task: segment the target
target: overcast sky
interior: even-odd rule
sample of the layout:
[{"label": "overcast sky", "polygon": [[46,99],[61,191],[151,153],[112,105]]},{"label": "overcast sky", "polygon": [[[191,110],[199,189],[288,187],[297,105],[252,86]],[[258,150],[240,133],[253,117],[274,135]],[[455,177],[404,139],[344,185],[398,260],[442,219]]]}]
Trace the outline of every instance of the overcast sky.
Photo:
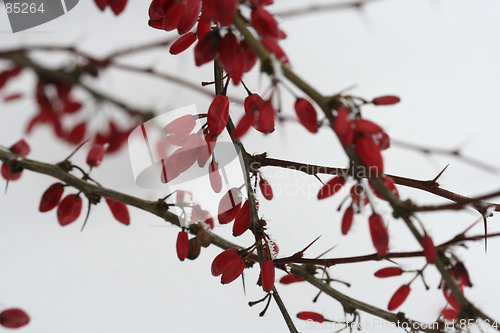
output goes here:
[{"label": "overcast sky", "polygon": [[[246,296],[240,279],[224,287],[210,273],[211,260],[221,251],[214,246],[202,250],[198,260],[179,262],[174,251],[178,228],[131,207],[132,225],[125,227],[114,220],[105,204],[95,206],[83,234],[80,230],[83,216],[70,226],[60,228],[54,211],[42,214],[37,211],[42,192],[56,180],[25,171],[20,181],[10,183],[8,193],[0,197],[0,285],[0,308],[19,307],[29,312],[31,323],[22,332],[78,333],[83,332],[229,332],[287,332],[286,326],[274,302],[263,319],[258,317],[262,304],[249,309],[247,304],[264,296],[256,284],[258,269],[245,270]],[[380,124],[393,139],[444,148],[463,148],[463,154],[499,168],[500,116],[497,94],[500,90],[500,3],[492,0],[460,1],[387,0],[370,3],[362,10],[329,11],[284,19],[279,23],[288,36],[282,43],[294,70],[322,93],[332,94],[354,86],[348,93],[368,99],[390,93],[401,97],[401,104],[389,107],[365,107],[363,116]],[[328,256],[350,256],[374,253],[368,230],[368,211],[356,218],[349,236],[340,235],[340,214],[336,210],[346,192],[319,203],[315,198],[320,185],[315,178],[266,167],[263,171],[277,194],[271,202],[260,200],[260,213],[268,221],[269,231],[285,256],[295,253],[321,234],[321,238],[306,254],[313,258],[334,245],[338,245]],[[81,1],[74,9],[58,19],[26,31],[12,35],[4,7],[0,7],[0,49],[34,45],[74,45],[98,57],[123,47],[176,36],[147,27],[148,1],[131,0],[123,14],[116,18],[109,10],[101,14],[92,1]],[[415,179],[432,179],[445,165],[450,164],[440,183],[444,188],[466,195],[480,195],[500,188],[500,176],[447,156],[428,157],[395,146],[384,153],[386,172]],[[290,121],[268,136],[253,131],[242,139],[249,153],[268,152],[270,157],[345,168],[347,160],[335,138],[326,127],[315,136]],[[211,98],[158,80],[113,70],[91,83],[136,106],[154,108],[159,114],[195,103],[198,112],[206,112]],[[469,250],[454,250],[469,270],[474,288],[464,291],[471,301],[493,318],[500,318],[500,290],[496,283],[500,242],[491,238],[487,255],[481,242],[470,245]],[[353,284],[350,288],[338,283],[331,285],[348,295],[384,309],[394,291],[413,277],[409,275],[379,281],[372,274],[386,263],[364,263],[330,268],[331,276]],[[9,146],[23,136],[28,117],[34,114],[33,74],[27,72],[0,93],[25,91],[27,100],[0,107],[0,145]],[[191,50],[173,58],[166,49],[123,58],[121,61],[178,75],[194,83],[212,80],[212,66],[195,67]],[[120,154],[107,156],[101,166],[91,175],[105,186],[151,200],[167,195],[166,190],[141,189],[134,182],[129,156],[125,148]],[[427,292],[419,279],[412,283],[412,292],[400,309],[413,319],[433,323],[446,303],[438,287],[440,279],[435,267],[426,270],[426,281],[432,289]],[[333,320],[343,320],[342,305],[323,294],[315,304],[316,289],[304,284],[277,286],[293,318],[298,311],[316,311]],[[419,215],[435,243],[441,243],[458,234],[479,218],[471,211]],[[39,127],[27,139],[32,149],[30,158],[52,163],[63,160],[73,148],[55,140],[48,129]],[[400,221],[392,219],[388,205],[376,204],[389,224],[391,251],[412,251],[420,248]],[[402,198],[419,203],[438,203],[447,201],[417,191],[399,187]],[[273,12],[331,1],[276,0]],[[254,70],[244,78],[252,90],[262,93],[268,82]],[[253,243],[251,234],[233,240],[230,226],[217,226],[215,232],[246,247]],[[218,199],[199,193],[196,200],[215,214]],[[49,65],[70,59],[57,54],[43,54],[37,57]],[[295,320],[300,332],[332,332],[336,330],[312,328],[305,322]],[[283,113],[293,117],[293,98],[284,92]],[[400,260],[406,269],[421,269],[424,260]],[[500,231],[498,215],[489,220],[489,233]],[[237,121],[244,111],[236,104],[230,109]],[[243,88],[230,86],[231,96],[244,96]],[[77,154],[72,162],[84,166],[86,153]],[[88,102],[85,117],[94,116],[94,105]],[[481,223],[469,232],[475,235],[484,231]],[[103,117],[92,120],[96,129],[103,125]],[[119,114],[112,107],[104,107],[111,117]],[[374,323],[374,318],[362,313],[362,321]],[[370,332],[389,332],[377,325]]]}]

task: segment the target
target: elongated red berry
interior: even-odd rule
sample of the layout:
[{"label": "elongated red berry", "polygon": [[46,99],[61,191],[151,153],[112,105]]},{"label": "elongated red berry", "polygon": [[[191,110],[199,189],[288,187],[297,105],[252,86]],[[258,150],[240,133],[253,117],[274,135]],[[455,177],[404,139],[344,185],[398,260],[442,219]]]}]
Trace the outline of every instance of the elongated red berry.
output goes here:
[{"label": "elongated red berry", "polygon": [[303,98],[298,98],[295,103],[294,107],[298,118],[300,122],[308,131],[315,134],[318,130],[317,114],[312,104],[307,100]]},{"label": "elongated red berry", "polygon": [[237,11],[239,3],[239,0],[213,0],[216,4],[215,19],[223,26],[227,26],[231,24],[234,16]]},{"label": "elongated red berry", "polygon": [[259,185],[261,192],[265,199],[270,200],[272,200],[273,196],[273,191],[271,186],[268,181],[262,178],[261,178],[259,182]]},{"label": "elongated red berry", "polygon": [[362,118],[358,118],[355,122],[355,126],[356,130],[357,131],[361,133],[370,135],[374,135],[378,134],[382,132],[382,130],[380,126],[368,120]]},{"label": "elongated red berry", "polygon": [[340,107],[337,111],[337,115],[334,123],[333,128],[335,132],[339,137],[341,141],[341,143],[345,146],[352,144],[354,136],[353,133],[352,122],[348,115],[347,111]]},{"label": "elongated red berry", "polygon": [[188,235],[186,231],[180,231],[178,235],[176,245],[176,249],[178,257],[181,261],[184,261],[187,257],[188,252],[189,248],[189,242]]},{"label": "elongated red berry", "polygon": [[244,40],[240,42],[240,49],[243,55],[244,61],[244,65],[243,69],[244,73],[248,72],[249,71],[253,68],[257,61],[257,56]]},{"label": "elongated red berry", "polygon": [[253,113],[245,113],[245,114],[240,120],[236,126],[234,131],[233,134],[236,138],[240,138],[251,128],[255,121],[255,114]]},{"label": "elongated red berry", "polygon": [[447,308],[444,310],[442,315],[445,320],[452,321],[458,321],[459,317],[459,311],[458,311],[453,308]]},{"label": "elongated red berry", "polygon": [[346,235],[350,229],[352,225],[354,214],[354,210],[351,205],[350,207],[348,207],[344,213],[342,220],[341,229],[342,234]]},{"label": "elongated red berry", "polygon": [[209,31],[203,38],[199,37],[198,42],[194,49],[195,61],[196,65],[200,66],[215,59],[217,55],[221,38],[218,32],[214,31]]},{"label": "elongated red berry", "polygon": [[265,102],[261,97],[260,95],[256,94],[252,94],[248,96],[247,96],[244,101],[244,109],[246,114],[257,114],[260,109]]},{"label": "elongated red berry", "polygon": [[10,167],[8,164],[2,163],[1,172],[2,177],[7,180],[12,181],[18,180],[21,176],[22,175],[22,171],[16,172],[12,172]]},{"label": "elongated red berry", "polygon": [[468,271],[462,262],[458,262],[454,267],[454,270],[459,279],[462,286],[472,287],[472,283],[471,283]]},{"label": "elongated red berry", "polygon": [[314,312],[306,311],[302,311],[297,314],[297,318],[301,319],[302,320],[311,320],[315,322],[322,323],[326,320],[325,319],[324,316],[318,313]]},{"label": "elongated red berry", "polygon": [[434,263],[437,259],[437,252],[432,239],[431,237],[426,235],[427,236],[422,237],[421,242],[422,245],[424,249],[424,253],[427,261],[429,263]]},{"label": "elongated red berry", "polygon": [[402,274],[403,272],[401,268],[397,267],[389,267],[381,269],[374,273],[374,276],[380,278],[385,278],[394,276],[398,276]]},{"label": "elongated red berry", "polygon": [[237,52],[239,46],[237,38],[235,34],[229,31],[221,40],[219,47],[219,63],[222,69],[228,73],[231,73],[233,68],[233,59]]},{"label": "elongated red berry", "polygon": [[227,284],[233,281],[239,277],[242,274],[245,267],[245,262],[240,259],[242,258],[238,258],[230,263],[224,271],[221,278],[221,283],[223,284]]},{"label": "elongated red berry", "polygon": [[255,29],[261,36],[266,37],[268,36],[277,39],[280,37],[280,31],[278,27],[278,24],[274,17],[266,10],[261,6],[259,6],[252,10],[251,16],[251,20],[252,24]]},{"label": "elongated red berry", "polygon": [[104,10],[108,4],[109,0],[94,0],[95,3],[98,8],[102,11],[104,11]]},{"label": "elongated red berry", "polygon": [[211,136],[212,135],[207,135],[205,138],[205,142],[206,144],[201,147],[199,153],[197,161],[199,166],[202,167],[205,165],[211,156],[216,144],[217,139]]},{"label": "elongated red berry", "polygon": [[264,37],[261,42],[266,48],[267,50],[275,55],[278,60],[286,64],[290,63],[289,62],[285,52],[283,50],[279,45],[276,39],[275,39],[271,37]]},{"label": "elongated red berry", "polygon": [[342,177],[338,176],[336,176],[325,184],[320,190],[317,197],[321,200],[329,197],[333,195],[339,191],[344,185],[346,180]]},{"label": "elongated red berry", "polygon": [[[459,302],[456,298],[454,294],[452,292],[446,285],[444,282],[443,287],[443,294],[445,298],[448,302],[450,306],[459,311],[461,307]],[[461,292],[463,293],[463,289],[460,285],[458,286]]]},{"label": "elongated red berry", "polygon": [[128,0],[107,0],[109,1],[109,5],[115,15],[119,15],[125,8]]},{"label": "elongated red berry", "polygon": [[152,0],[151,4],[150,4],[148,13],[151,20],[157,20],[163,18],[165,15],[165,5],[169,0]]},{"label": "elongated red berry", "polygon": [[86,162],[89,166],[94,167],[98,167],[101,163],[104,156],[105,152],[104,146],[100,144],[94,144],[88,153]]},{"label": "elongated red berry", "polygon": [[222,189],[222,178],[218,168],[218,163],[212,161],[209,165],[209,178],[211,186],[214,191],[214,192],[219,193]]},{"label": "elongated red berry", "polygon": [[274,131],[275,123],[274,116],[275,118],[275,111],[273,107],[270,102],[271,101],[267,101],[259,106],[259,113],[257,123],[258,121],[258,127],[257,125],[256,129],[265,134],[270,133]]},{"label": "elongated red berry", "polygon": [[174,170],[180,173],[184,172],[190,168],[197,160],[201,149],[205,145],[205,141],[201,136],[196,133],[191,133],[182,148],[180,150],[174,164]]},{"label": "elongated red berry", "polygon": [[[397,189],[392,178],[388,176],[384,176],[384,180],[383,178],[384,183],[395,196],[399,197],[399,194]],[[377,190],[375,188],[372,184],[371,182],[369,183],[372,190],[377,197],[383,200],[386,200],[384,196]]]},{"label": "elongated red berry", "polygon": [[275,266],[272,260],[264,260],[262,263],[261,271],[262,285],[264,291],[269,292],[273,289],[274,285],[275,277]]},{"label": "elongated red berry", "polygon": [[297,275],[293,274],[289,274],[282,277],[279,282],[286,285],[288,284],[292,284],[292,283],[305,281],[304,279]]},{"label": "elongated red berry", "polygon": [[211,19],[206,17],[208,16],[206,15],[204,10],[199,18],[197,28],[197,36],[199,40],[203,39],[210,30],[211,32]]},{"label": "elongated red berry", "polygon": [[243,76],[245,63],[245,58],[243,53],[238,51],[234,56],[232,66],[231,79],[234,85],[238,85],[240,83]]},{"label": "elongated red berry", "polygon": [[374,214],[369,217],[369,223],[371,236],[373,244],[378,254],[383,255],[388,252],[388,248],[389,238],[388,233],[383,221],[382,217],[378,214]]},{"label": "elongated red berry", "polygon": [[213,276],[218,276],[222,274],[223,274],[226,269],[232,262],[237,260],[241,260],[237,248],[231,248],[222,252],[217,256],[214,259],[211,266],[211,272]]},{"label": "elongated red berry", "polygon": [[232,188],[224,195],[219,204],[218,213],[218,219],[220,224],[226,224],[232,221],[236,216],[241,206],[242,199],[241,198],[241,193],[239,189],[235,188]]},{"label": "elongated red berry", "polygon": [[374,174],[376,177],[380,176],[383,172],[384,168],[384,164],[380,149],[373,140],[372,138],[365,136],[361,136],[356,139],[355,143],[356,145],[355,150],[364,165],[368,170],[367,170],[370,174]]},{"label": "elongated red berry", "polygon": [[207,122],[209,131],[211,135],[216,136],[220,135],[224,129],[226,125],[228,120],[229,110],[229,100],[227,96],[221,95],[216,95],[209,108],[207,115]]},{"label": "elongated red berry", "polygon": [[116,220],[126,225],[130,225],[130,217],[129,212],[127,207],[124,203],[116,201],[106,198],[106,202]]},{"label": "elongated red berry", "polygon": [[67,138],[68,142],[75,145],[81,143],[84,137],[86,130],[86,122],[82,122],[75,125],[75,126],[70,132]]},{"label": "elongated red berry", "polygon": [[249,202],[247,199],[244,204],[241,207],[235,217],[235,220],[233,226],[233,236],[237,237],[238,236],[242,235],[247,229],[248,231],[248,226],[250,222],[250,211]]},{"label": "elongated red berry", "polygon": [[388,307],[388,311],[392,311],[398,308],[407,298],[411,290],[409,286],[407,285],[403,285],[396,291],[389,302]]},{"label": "elongated red berry", "polygon": [[182,35],[190,31],[194,26],[198,20],[201,5],[199,0],[186,0],[182,14],[177,25],[178,33]]},{"label": "elongated red berry", "polygon": [[30,320],[29,316],[22,310],[17,308],[8,309],[4,310],[0,313],[0,325],[1,325],[7,328],[19,328],[28,324]]},{"label": "elongated red berry", "polygon": [[375,105],[392,105],[400,102],[400,98],[396,96],[392,96],[389,95],[385,96],[381,96],[373,99],[372,102]]},{"label": "elongated red berry", "polygon": [[10,147],[10,151],[17,155],[24,157],[28,155],[30,151],[30,147],[29,146],[24,139],[22,139],[20,140]]},{"label": "elongated red berry", "polygon": [[168,6],[165,10],[165,15],[163,19],[162,26],[162,28],[166,31],[171,31],[177,28],[177,26],[179,23],[183,11],[185,6],[182,2],[173,1],[168,4]]},{"label": "elongated red berry", "polygon": [[56,207],[59,203],[64,191],[64,185],[61,183],[54,183],[43,193],[39,207],[39,212],[46,212],[51,210]]},{"label": "elongated red berry", "polygon": [[81,212],[82,206],[82,198],[75,194],[70,194],[63,199],[60,203],[57,210],[57,215],[58,221],[61,226],[65,226],[75,221],[79,216]]},{"label": "elongated red berry", "polygon": [[173,43],[170,48],[169,51],[172,55],[176,55],[181,53],[191,46],[197,39],[196,35],[192,32],[189,32],[182,36]]}]

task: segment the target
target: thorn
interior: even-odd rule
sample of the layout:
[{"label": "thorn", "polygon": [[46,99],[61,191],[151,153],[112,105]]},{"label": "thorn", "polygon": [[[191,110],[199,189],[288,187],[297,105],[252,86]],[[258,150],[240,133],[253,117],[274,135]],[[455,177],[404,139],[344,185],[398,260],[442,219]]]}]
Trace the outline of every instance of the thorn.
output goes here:
[{"label": "thorn", "polygon": [[319,236],[307,246],[302,250],[297,253],[298,255],[299,253],[300,257],[302,257],[305,251],[318,240],[321,236],[321,235]]},{"label": "thorn", "polygon": [[485,253],[487,253],[487,236],[488,238],[487,229],[487,217],[483,215],[484,229],[485,238],[484,239],[485,243],[484,241],[485,249]]},{"label": "thorn", "polygon": [[325,255],[332,250],[338,246],[338,245],[339,244],[335,245],[321,254],[316,257],[315,259],[317,259]]},{"label": "thorn", "polygon": [[448,168],[449,164],[432,180],[432,183],[437,183],[437,181],[447,168]]},{"label": "thorn", "polygon": [[244,296],[246,296],[246,288],[245,283],[244,274],[240,275],[242,276],[242,282],[243,286]]},{"label": "thorn", "polygon": [[60,163],[62,163],[69,160],[79,149],[89,141],[90,141],[90,138],[88,139],[79,145],[63,162]]},{"label": "thorn", "polygon": [[318,176],[315,172],[314,177],[319,180],[322,185],[324,186],[325,184]]}]

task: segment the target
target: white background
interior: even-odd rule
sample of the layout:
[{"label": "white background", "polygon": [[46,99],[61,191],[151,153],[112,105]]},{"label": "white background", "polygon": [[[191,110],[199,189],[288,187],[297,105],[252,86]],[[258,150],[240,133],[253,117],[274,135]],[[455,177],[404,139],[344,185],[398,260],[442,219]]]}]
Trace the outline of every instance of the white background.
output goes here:
[{"label": "white background", "polygon": [[[221,251],[211,245],[194,261],[179,262],[174,251],[178,230],[155,217],[130,207],[132,222],[127,228],[115,221],[104,203],[94,208],[84,233],[80,232],[83,216],[70,226],[60,228],[54,211],[44,214],[37,212],[41,194],[55,179],[25,171],[20,181],[10,183],[8,193],[0,198],[0,308],[20,307],[28,312],[32,321],[22,332],[287,332],[286,326],[274,302],[264,318],[257,317],[263,306],[248,307],[247,302],[261,298],[264,294],[255,284],[258,274],[256,269],[245,271],[246,297],[240,279],[224,287],[210,273],[211,260]],[[386,94],[399,95],[403,102],[393,107],[365,107],[364,116],[379,123],[393,138],[441,148],[463,147],[466,155],[499,167],[499,142],[500,36],[500,3],[493,1],[399,1],[375,1],[360,12],[352,10],[318,13],[282,20],[281,26],[288,36],[282,43],[295,71],[324,94],[332,94],[356,84],[350,93],[367,99]],[[340,214],[336,210],[346,191],[320,203],[315,198],[319,185],[315,178],[266,167],[263,171],[278,195],[270,202],[260,200],[260,210],[284,256],[295,253],[319,235],[323,235],[307,254],[311,258],[338,244],[327,256],[340,257],[373,253],[367,221],[369,211],[356,218],[349,236],[340,235]],[[120,48],[176,36],[147,27],[147,11],[150,1],[131,0],[123,14],[116,18],[109,10],[102,14],[91,1],[82,1],[67,15],[23,33],[11,34],[5,9],[0,8],[0,45],[2,49],[33,45],[74,45],[98,57]],[[470,166],[454,158],[439,156],[429,158],[394,146],[384,153],[386,172],[418,179],[432,179],[449,162],[450,166],[440,181],[444,188],[466,195],[478,195],[499,189],[500,176]],[[253,132],[242,139],[250,154],[267,151],[269,156],[323,165],[345,167],[347,161],[331,131],[323,127],[315,137],[297,124],[287,123],[269,137]],[[158,114],[194,103],[200,113],[207,109],[211,99],[160,80],[109,70],[96,85],[133,105],[154,108]],[[494,318],[500,318],[498,275],[499,241],[491,238],[487,255],[482,241],[454,251],[469,269],[474,287],[464,293],[474,304]],[[372,274],[386,263],[365,263],[331,267],[331,276],[352,283],[351,289],[337,283],[332,286],[349,295],[385,309],[393,292],[414,277],[410,274],[383,280],[374,278]],[[23,136],[28,118],[36,113],[33,101],[34,74],[28,71],[1,91],[1,95],[24,90],[26,98],[20,102],[0,106],[0,145],[9,146]],[[166,48],[121,60],[175,74],[196,83],[212,80],[211,65],[195,68],[191,49],[174,58]],[[431,289],[426,293],[420,279],[413,282],[409,298],[399,309],[418,321],[434,322],[446,303],[438,287],[440,279],[434,266],[424,274]],[[165,191],[145,190],[135,186],[126,149],[119,154],[107,156],[102,165],[91,174],[105,186],[151,200],[166,195]],[[277,286],[293,318],[298,311],[317,311],[334,320],[343,320],[342,305],[322,294],[316,304],[311,303],[317,290],[305,284]],[[471,211],[419,215],[436,244],[449,240],[479,218]],[[73,148],[57,141],[48,129],[40,126],[27,139],[33,149],[28,158],[54,163],[64,159]],[[420,248],[400,221],[391,218],[389,207],[379,203],[378,208],[389,223],[391,251],[412,251]],[[89,100],[81,117],[93,117],[94,127],[104,126],[102,111],[113,118],[120,113],[109,106],[97,106]],[[401,196],[422,204],[447,201],[400,186]],[[268,81],[254,71],[244,79],[252,89],[262,93]],[[277,0],[273,12],[321,2]],[[69,59],[47,52],[36,58],[54,66]],[[283,113],[293,116],[293,99],[284,91]],[[399,260],[407,269],[421,269],[424,260]],[[196,198],[203,206],[215,212],[217,203],[209,198]],[[304,321],[295,320],[300,332],[317,332]],[[217,227],[214,232],[231,239],[231,227]],[[489,233],[499,232],[497,216],[489,220]],[[253,237],[245,235],[235,242],[249,247]],[[72,161],[84,167],[85,151],[80,152]],[[244,96],[243,88],[230,86],[230,94]],[[240,106],[231,108],[236,120],[243,114]],[[470,234],[481,234],[481,223],[472,229]],[[363,322],[374,318],[362,313]],[[374,332],[389,331],[376,326]],[[335,332],[332,327],[319,332]]]}]

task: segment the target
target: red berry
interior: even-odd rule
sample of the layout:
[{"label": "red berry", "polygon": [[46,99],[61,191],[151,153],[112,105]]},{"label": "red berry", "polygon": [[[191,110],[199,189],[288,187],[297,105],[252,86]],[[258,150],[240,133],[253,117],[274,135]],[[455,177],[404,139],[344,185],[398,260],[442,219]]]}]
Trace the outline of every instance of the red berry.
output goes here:
[{"label": "red berry", "polygon": [[238,10],[239,0],[214,0],[216,9],[214,18],[223,26],[227,26],[231,24],[234,16]]},{"label": "red berry", "polygon": [[182,35],[188,32],[193,28],[197,21],[200,13],[200,0],[186,0],[185,6],[181,16],[177,25],[178,33]]},{"label": "red berry", "polygon": [[75,221],[79,216],[81,212],[82,206],[82,201],[81,197],[75,194],[70,194],[63,199],[60,203],[57,210],[57,215],[58,221],[61,226],[65,226]]},{"label": "red berry", "polygon": [[302,320],[311,320],[315,322],[322,323],[326,320],[325,319],[324,316],[320,314],[315,312],[303,311],[304,312],[299,312],[296,317]]},{"label": "red berry", "polygon": [[352,225],[354,213],[354,209],[352,207],[348,207],[345,212],[342,219],[341,230],[342,234],[346,235],[350,229]]},{"label": "red berry", "polygon": [[400,102],[400,98],[396,96],[392,96],[388,95],[390,96],[381,96],[373,99],[372,102],[375,105],[392,105]]},{"label": "red berry", "polygon": [[260,105],[259,109],[259,113],[257,121],[258,125],[256,129],[265,134],[270,133],[274,131],[275,123],[274,119],[275,115],[275,111],[273,107],[269,101],[267,101]]},{"label": "red berry", "polygon": [[202,167],[204,166],[211,156],[216,144],[217,139],[211,136],[212,135],[207,135],[205,138],[205,144],[200,149],[197,161],[199,166]]},{"label": "red berry", "polygon": [[387,230],[384,224],[381,216],[377,214],[374,214],[369,217],[369,223],[371,236],[373,244],[376,250],[379,255],[383,255],[388,252],[388,248],[389,238]]},{"label": "red berry", "polygon": [[115,15],[119,15],[125,8],[128,0],[109,0],[109,5],[114,13]]},{"label": "red berry", "polygon": [[101,163],[104,156],[105,152],[104,146],[100,144],[94,144],[88,153],[86,162],[89,166],[94,167],[98,167]]},{"label": "red berry", "polygon": [[246,114],[257,114],[259,110],[265,102],[258,94],[252,94],[248,96],[247,96],[244,101],[244,109]]},{"label": "red berry", "polygon": [[233,68],[233,59],[237,52],[239,46],[237,38],[235,34],[230,31],[222,38],[220,43],[218,52],[219,54],[219,62],[222,69],[228,73],[231,73]]},{"label": "red berry", "polygon": [[264,291],[269,292],[273,289],[274,285],[275,277],[275,266],[272,260],[264,260],[262,263],[261,271],[262,285]]},{"label": "red berry", "polygon": [[188,136],[194,128],[196,124],[196,122],[193,116],[189,114],[187,114],[176,119],[171,122],[165,126],[165,130],[168,135],[175,135],[175,140],[180,141]]},{"label": "red berry", "polygon": [[215,59],[217,55],[221,38],[218,32],[214,31],[209,31],[203,38],[199,37],[198,42],[194,50],[195,60],[196,65],[200,66]]},{"label": "red berry", "polygon": [[355,125],[356,131],[357,131],[361,133],[370,135],[374,135],[378,134],[382,132],[382,129],[376,124],[368,120],[360,118],[359,118],[355,120]]},{"label": "red berry", "polygon": [[123,203],[106,198],[106,202],[110,209],[115,219],[120,222],[126,225],[130,225],[130,217],[129,212],[127,206]]},{"label": "red berry", "polygon": [[248,226],[250,222],[250,211],[249,202],[247,199],[244,204],[241,207],[235,217],[235,220],[233,226],[233,236],[237,237],[238,236],[242,235],[247,229],[248,231]]},{"label": "red berry", "polygon": [[181,53],[191,46],[197,39],[196,35],[192,32],[188,32],[188,33],[182,36],[173,43],[170,48],[169,51],[172,55],[176,55]]},{"label": "red berry", "polygon": [[312,133],[316,133],[318,130],[317,114],[312,104],[307,100],[303,98],[298,98],[295,103],[294,107],[298,118],[300,122],[306,129]]},{"label": "red berry", "polygon": [[317,197],[321,200],[329,197],[333,195],[339,191],[343,186],[345,184],[345,180],[343,177],[337,176],[336,176],[325,184],[320,190]]},{"label": "red berry", "polygon": [[98,8],[102,11],[104,11],[104,10],[108,4],[108,1],[110,0],[94,0],[94,1]]},{"label": "red berry", "polygon": [[422,237],[421,242],[422,245],[424,249],[424,253],[427,261],[429,263],[434,263],[437,259],[437,252],[435,246],[434,246],[432,238],[426,235],[427,236]]},{"label": "red berry", "polygon": [[168,1],[173,2],[170,0],[153,0],[150,5],[148,13],[151,20],[155,20],[162,19],[165,15],[165,5]]},{"label": "red berry", "polygon": [[227,96],[221,95],[216,95],[209,108],[207,115],[207,122],[209,131],[211,135],[216,136],[220,135],[224,129],[226,125],[228,120],[229,110],[229,100]]},{"label": "red berry", "polygon": [[183,12],[185,7],[185,5],[176,1],[170,2],[168,8],[165,9],[165,15],[163,19],[162,26],[162,28],[166,31],[171,31],[177,28],[177,26],[179,23]]},{"label": "red berry", "polygon": [[286,285],[289,284],[297,282],[306,281],[300,277],[294,274],[288,274],[290,275],[285,275],[285,276],[281,278],[279,282]]},{"label": "red berry", "polygon": [[274,38],[270,37],[264,37],[261,42],[267,50],[275,55],[278,60],[288,65],[289,61],[285,53]]},{"label": "red berry", "polygon": [[218,213],[218,219],[220,224],[226,224],[232,221],[236,216],[241,206],[242,199],[241,198],[241,193],[239,189],[235,188],[232,188],[224,195],[219,204]]},{"label": "red berry", "polygon": [[183,146],[180,150],[174,164],[174,170],[179,173],[185,172],[187,170],[197,161],[200,150],[205,144],[205,142],[201,136],[196,133],[192,133],[188,138]]},{"label": "red berry", "polygon": [[235,138],[239,138],[243,136],[250,128],[254,123],[255,121],[255,114],[251,113],[245,113],[245,114],[240,120],[236,126],[234,131],[233,134]]},{"label": "red berry", "polygon": [[21,176],[22,175],[22,171],[18,172],[11,172],[10,166],[8,164],[2,163],[1,172],[3,178],[10,181],[18,180]]},{"label": "red berry", "polygon": [[384,150],[389,148],[390,146],[390,138],[387,133],[383,132],[377,139],[377,143],[381,150]]},{"label": "red berry", "polygon": [[239,52],[237,52],[233,57],[232,70],[231,75],[231,79],[234,85],[238,85],[240,83],[243,76],[245,64],[245,57],[243,53]]},{"label": "red berry", "polygon": [[388,307],[388,311],[392,311],[398,308],[405,301],[409,294],[411,290],[409,286],[407,285],[403,285],[396,291],[389,302]]},{"label": "red berry", "polygon": [[375,277],[381,278],[385,278],[394,276],[398,276],[402,274],[403,272],[401,268],[397,267],[389,267],[381,269],[374,273]]},{"label": "red berry", "polygon": [[243,55],[244,61],[243,72],[245,73],[249,71],[253,68],[257,61],[257,56],[244,40],[240,42],[240,49]]},{"label": "red berry", "polygon": [[28,155],[30,151],[30,147],[29,146],[24,139],[22,139],[20,140],[10,147],[10,151],[17,155],[24,157]]},{"label": "red berry", "polygon": [[19,328],[29,323],[30,319],[28,315],[21,309],[14,308],[12,309],[6,309],[0,313],[0,325],[1,325],[7,328]]},{"label": "red berry", "polygon": [[[460,310],[461,307],[459,302],[454,295],[450,289],[449,290],[445,283],[444,282],[443,287],[443,294],[445,298],[448,302],[450,306],[457,310]],[[463,293],[463,289],[460,285],[458,286],[461,292]]]},{"label": "red berry", "polygon": [[456,274],[460,280],[461,285],[469,287],[472,287],[472,284],[470,280],[469,274],[466,268],[462,262],[459,262],[455,265],[454,270],[456,273]]},{"label": "red berry", "polygon": [[364,165],[367,169],[368,173],[373,174],[378,177],[383,173],[384,165],[383,159],[381,154],[380,149],[373,140],[371,137],[361,136],[356,139],[355,143],[356,145],[355,150]]},{"label": "red berry", "polygon": [[199,40],[203,39],[210,30],[211,32],[211,20],[207,18],[207,17],[203,12],[201,16],[199,17],[197,29],[197,36]]},{"label": "red berry", "polygon": [[64,191],[64,185],[61,183],[54,183],[43,193],[39,207],[39,212],[46,212],[51,210],[56,207],[59,203]]},{"label": "red berry", "polygon": [[272,188],[268,181],[264,179],[261,178],[259,182],[259,185],[261,192],[265,199],[270,200],[272,200],[273,196],[273,193]]},{"label": "red berry", "polygon": [[213,276],[218,276],[222,274],[223,274],[226,269],[232,262],[237,260],[241,260],[237,248],[231,248],[222,252],[217,256],[214,259],[211,266],[211,272]]},{"label": "red berry", "polygon": [[224,271],[221,278],[221,283],[223,284],[227,284],[233,281],[239,277],[242,274],[245,267],[245,263],[240,259],[242,258],[238,258],[230,263]]},{"label": "red berry", "polygon": [[341,108],[337,110],[337,115],[334,123],[333,128],[335,132],[339,137],[341,141],[341,143],[345,146],[352,144],[354,136],[353,135],[352,122],[348,115],[347,111]]},{"label": "red berry", "polygon": [[261,6],[259,6],[252,10],[251,16],[251,20],[252,24],[255,29],[261,36],[266,37],[270,37],[278,39],[280,36],[280,31],[278,27],[278,24],[274,17],[266,10]]},{"label": "red berry", "polygon": [[214,162],[211,162],[209,166],[209,178],[211,186],[214,191],[214,192],[219,193],[222,189],[222,178],[218,169],[218,163]]},{"label": "red berry", "polygon": [[180,231],[178,235],[176,245],[176,249],[178,257],[181,261],[184,261],[187,257],[188,252],[189,248],[189,242],[188,235],[186,231]]},{"label": "red berry", "polygon": [[459,315],[459,311],[456,310],[452,308],[448,308],[444,310],[442,315],[445,320],[454,321],[458,321]]},{"label": "red berry", "polygon": [[69,98],[68,98],[63,101],[63,107],[62,111],[69,114],[74,113],[81,109],[82,105],[82,103],[73,100]]},{"label": "red berry", "polygon": [[84,122],[80,122],[82,123],[79,123],[72,129],[67,138],[68,142],[75,145],[81,143],[84,137],[86,130],[86,123]]}]

